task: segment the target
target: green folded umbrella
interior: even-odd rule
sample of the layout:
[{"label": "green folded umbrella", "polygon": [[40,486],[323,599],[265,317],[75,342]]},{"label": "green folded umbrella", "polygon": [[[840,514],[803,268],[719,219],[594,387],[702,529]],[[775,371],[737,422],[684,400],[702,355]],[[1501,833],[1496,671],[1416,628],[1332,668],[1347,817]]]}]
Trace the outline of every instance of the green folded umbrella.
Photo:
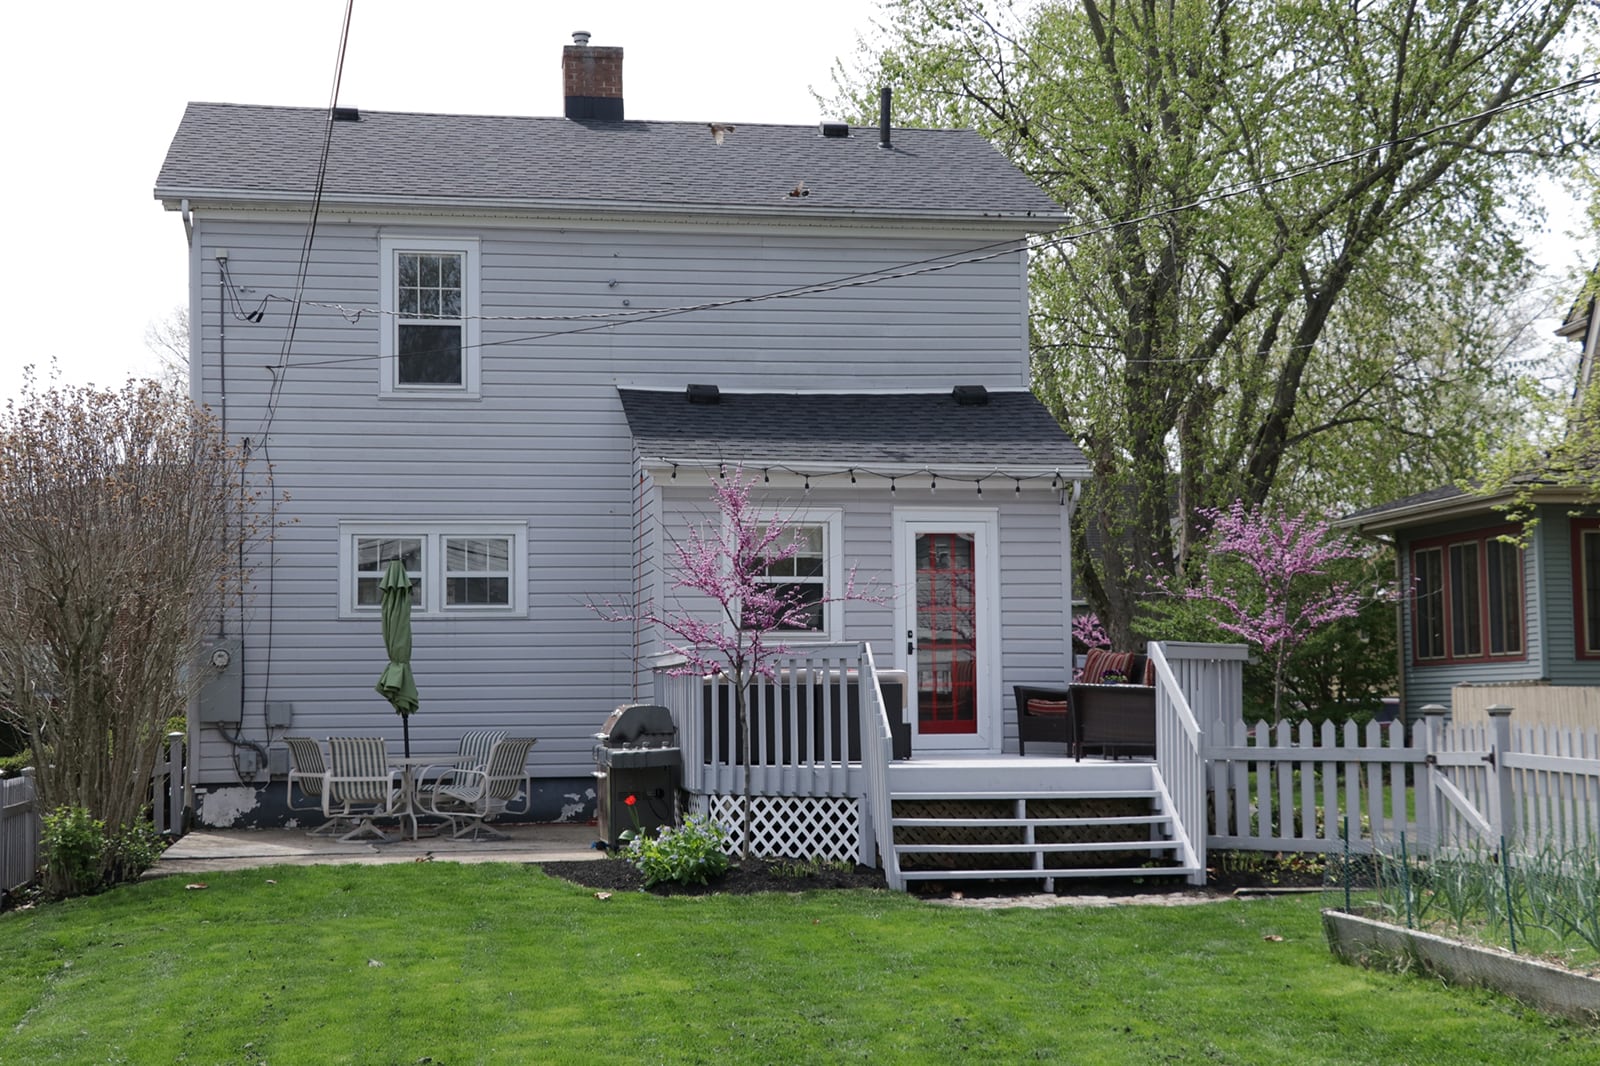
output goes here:
[{"label": "green folded umbrella", "polygon": [[412,649],[411,613],[412,585],[402,561],[392,560],[380,582],[383,639],[390,659],[375,687],[377,692],[384,696],[402,717],[405,757],[410,758],[409,735],[409,716],[418,709],[419,699],[410,664]]}]

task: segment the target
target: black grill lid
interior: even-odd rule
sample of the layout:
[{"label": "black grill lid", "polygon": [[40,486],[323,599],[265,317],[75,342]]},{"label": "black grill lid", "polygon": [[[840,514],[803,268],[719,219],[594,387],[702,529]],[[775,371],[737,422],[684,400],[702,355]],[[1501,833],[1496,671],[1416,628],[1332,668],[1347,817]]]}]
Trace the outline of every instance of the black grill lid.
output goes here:
[{"label": "black grill lid", "polygon": [[669,710],[665,706],[644,704],[621,705],[609,716],[599,737],[609,747],[640,745],[663,745],[676,743],[676,729]]}]

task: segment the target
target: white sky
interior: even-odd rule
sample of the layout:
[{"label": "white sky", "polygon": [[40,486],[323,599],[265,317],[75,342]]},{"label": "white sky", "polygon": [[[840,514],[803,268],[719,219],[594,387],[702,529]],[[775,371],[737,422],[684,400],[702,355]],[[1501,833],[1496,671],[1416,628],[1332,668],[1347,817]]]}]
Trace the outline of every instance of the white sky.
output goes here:
[{"label": "white sky", "polygon": [[[8,163],[1,169],[10,253],[0,257],[0,287],[12,309],[0,361],[0,402],[17,394],[24,365],[59,361],[63,381],[109,385],[155,371],[158,361],[145,345],[146,328],[187,303],[186,247],[181,221],[151,197],[155,179],[187,100],[323,107],[329,102],[344,0],[276,0],[262,5],[220,0],[101,0],[72,4],[46,1],[8,7],[6,60],[0,67]],[[560,54],[574,30],[590,30],[593,44],[625,47],[624,92],[627,118],[809,124],[821,117],[809,89],[828,93],[833,60],[851,55],[877,7],[871,0],[810,0],[798,5],[743,0],[607,0],[603,2],[464,0],[442,5],[411,0],[356,0],[340,96],[341,104],[369,109],[528,115],[561,115]]]},{"label": "white sky", "polygon": [[[0,288],[8,303],[7,345],[0,352],[0,401],[15,395],[26,363],[45,370],[54,358],[65,382],[110,385],[157,368],[144,339],[149,326],[187,303],[185,243],[181,223],[150,196],[162,160],[187,100],[323,107],[328,103],[344,0],[276,0],[264,5],[224,0],[98,0],[75,4],[45,1],[8,9],[6,61],[0,65],[9,164],[0,169],[11,253],[0,257]],[[590,30],[595,44],[625,47],[625,101],[629,118],[811,124],[820,117],[810,89],[828,93],[834,59],[852,56],[877,7],[871,0],[806,0],[798,5],[751,0],[459,1],[357,0],[340,96],[344,105],[383,110],[546,115],[561,114],[560,52],[574,30]],[[1550,213],[1558,238],[1572,206],[1565,202]],[[1549,245],[1565,266],[1572,247],[1555,239]]]}]

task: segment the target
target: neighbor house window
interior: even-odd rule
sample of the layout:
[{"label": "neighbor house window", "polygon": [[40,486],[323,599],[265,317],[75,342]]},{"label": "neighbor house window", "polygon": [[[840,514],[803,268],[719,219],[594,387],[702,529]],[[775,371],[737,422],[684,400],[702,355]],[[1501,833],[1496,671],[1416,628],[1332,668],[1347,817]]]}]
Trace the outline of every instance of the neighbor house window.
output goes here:
[{"label": "neighbor house window", "polygon": [[1523,656],[1523,551],[1515,545],[1498,539],[1498,531],[1426,542],[1415,547],[1412,553],[1414,658],[1420,661],[1464,661]]},{"label": "neighbor house window", "polygon": [[477,242],[464,240],[387,238],[381,241],[383,302],[382,345],[382,391],[388,395],[476,396],[478,392],[478,359]]},{"label": "neighbor house window", "polygon": [[1600,519],[1580,519],[1573,522],[1572,562],[1574,582],[1576,633],[1575,651],[1579,658],[1600,658]]},{"label": "neighbor house window", "polygon": [[792,543],[797,546],[793,556],[770,565],[758,580],[788,590],[805,608],[803,620],[798,624],[778,629],[788,637],[814,637],[827,640],[841,640],[842,624],[839,614],[842,584],[839,524],[839,511],[809,510],[804,512],[763,515],[763,521],[778,519],[784,524],[784,537],[774,545],[780,547]]},{"label": "neighbor house window", "polygon": [[371,523],[349,522],[341,524],[341,616],[352,617],[378,613],[381,603],[380,582],[392,560],[401,560],[412,583],[413,611],[423,616],[526,612],[526,528],[524,524],[466,521],[430,523]]}]

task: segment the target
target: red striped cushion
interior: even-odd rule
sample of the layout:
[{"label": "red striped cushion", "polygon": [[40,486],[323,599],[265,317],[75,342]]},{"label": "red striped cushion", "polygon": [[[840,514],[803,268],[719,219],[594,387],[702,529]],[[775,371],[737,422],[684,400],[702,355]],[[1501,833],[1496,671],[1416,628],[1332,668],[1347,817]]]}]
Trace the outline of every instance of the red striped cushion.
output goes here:
[{"label": "red striped cushion", "polygon": [[1068,700],[1054,700],[1038,698],[1031,698],[1026,701],[1026,713],[1036,716],[1063,716],[1067,714],[1070,706]]}]

